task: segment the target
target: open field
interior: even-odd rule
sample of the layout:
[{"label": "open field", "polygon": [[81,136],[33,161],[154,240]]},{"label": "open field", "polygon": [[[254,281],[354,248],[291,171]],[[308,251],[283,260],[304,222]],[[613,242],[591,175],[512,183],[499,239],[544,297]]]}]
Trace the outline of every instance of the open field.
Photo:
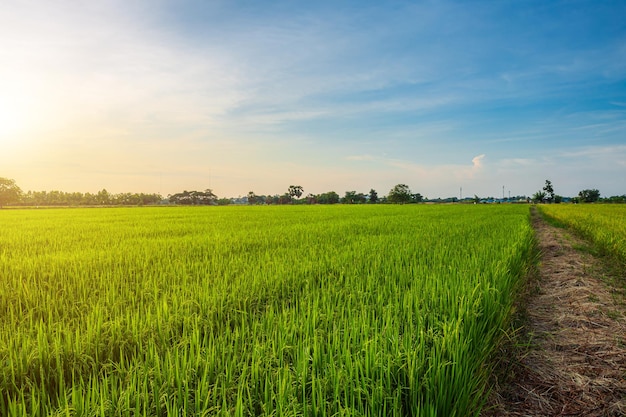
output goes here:
[{"label": "open field", "polygon": [[527,206],[406,206],[333,206],[16,210],[0,211],[0,394],[0,415],[142,416],[147,415],[279,415],[465,416],[479,413],[491,368],[489,361],[510,319],[515,291],[528,266],[533,242]]},{"label": "open field", "polygon": [[553,219],[572,228],[583,237],[591,241],[599,250],[617,257],[626,267],[626,205],[620,204],[578,204],[576,205],[546,205],[540,207],[541,212]]}]

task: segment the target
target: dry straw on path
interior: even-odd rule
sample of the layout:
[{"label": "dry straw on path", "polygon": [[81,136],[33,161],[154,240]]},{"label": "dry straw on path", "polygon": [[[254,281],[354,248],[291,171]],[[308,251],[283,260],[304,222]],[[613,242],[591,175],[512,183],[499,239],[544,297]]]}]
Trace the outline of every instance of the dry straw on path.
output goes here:
[{"label": "dry straw on path", "polygon": [[549,224],[534,212],[533,223],[541,255],[538,280],[533,283],[533,293],[529,295],[525,313],[528,346],[521,350],[516,364],[512,366],[511,379],[492,399],[496,406],[484,415],[513,416],[626,416],[626,318],[624,300],[624,283],[606,283],[612,273],[603,260],[595,257],[583,242],[566,230]]}]

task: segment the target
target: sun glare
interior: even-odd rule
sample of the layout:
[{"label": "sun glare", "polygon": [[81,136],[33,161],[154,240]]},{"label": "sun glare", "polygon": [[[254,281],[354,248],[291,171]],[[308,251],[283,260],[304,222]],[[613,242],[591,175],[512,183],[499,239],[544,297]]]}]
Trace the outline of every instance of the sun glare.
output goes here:
[{"label": "sun glare", "polygon": [[19,106],[12,106],[9,100],[4,98],[0,97],[0,139],[4,142],[11,140],[11,136],[19,131],[23,125],[24,117],[17,108]]}]

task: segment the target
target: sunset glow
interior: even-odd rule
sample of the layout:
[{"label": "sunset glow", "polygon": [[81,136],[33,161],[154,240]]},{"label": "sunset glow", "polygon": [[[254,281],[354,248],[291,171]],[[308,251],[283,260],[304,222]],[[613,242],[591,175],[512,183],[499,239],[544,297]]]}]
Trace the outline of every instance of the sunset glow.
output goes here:
[{"label": "sunset glow", "polygon": [[626,175],[626,29],[622,21],[626,11],[624,2],[529,2],[510,4],[487,2],[348,2],[258,3],[197,1],[173,2],[41,2],[30,4],[11,2],[0,4],[0,141],[0,176],[13,178],[25,190],[57,189],[66,191],[159,192],[165,195],[187,189],[213,188],[218,196],[283,193],[290,184],[301,184],[307,193],[379,190],[383,195],[399,182],[431,198],[457,196],[461,187],[467,195],[500,195],[503,186],[514,195],[531,195],[549,178],[560,195],[576,195],[580,189],[597,188],[605,195],[623,194]]}]

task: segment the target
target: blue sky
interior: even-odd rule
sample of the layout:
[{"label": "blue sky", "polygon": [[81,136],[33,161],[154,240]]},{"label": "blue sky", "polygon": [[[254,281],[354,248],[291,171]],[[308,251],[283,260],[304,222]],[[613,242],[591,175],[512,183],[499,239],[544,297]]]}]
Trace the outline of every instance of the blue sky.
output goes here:
[{"label": "blue sky", "polygon": [[305,193],[377,190],[382,196],[399,182],[430,198],[453,196],[493,196],[533,194],[550,178],[557,194],[571,196],[586,188],[598,188],[604,196],[626,194],[626,3],[622,1],[458,1],[389,2],[207,1],[8,1],[0,3],[0,176],[13,178],[25,190],[46,190],[174,193],[184,190],[212,188],[218,196],[284,193],[291,184],[303,185]]}]

